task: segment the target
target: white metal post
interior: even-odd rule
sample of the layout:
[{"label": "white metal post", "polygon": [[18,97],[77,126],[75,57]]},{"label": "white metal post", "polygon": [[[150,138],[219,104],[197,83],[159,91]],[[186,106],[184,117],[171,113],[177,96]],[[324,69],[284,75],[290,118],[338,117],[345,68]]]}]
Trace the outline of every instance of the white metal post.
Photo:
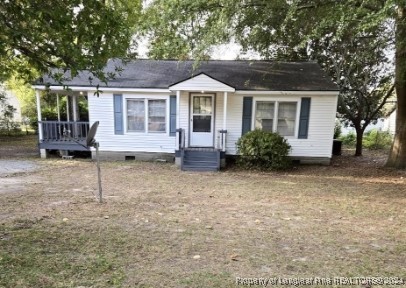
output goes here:
[{"label": "white metal post", "polygon": [[100,163],[99,156],[99,143],[97,142],[95,142],[94,146],[96,150],[96,162],[97,166],[98,180],[98,191],[99,189],[98,197],[99,203],[102,203],[103,201],[102,192],[101,175]]}]

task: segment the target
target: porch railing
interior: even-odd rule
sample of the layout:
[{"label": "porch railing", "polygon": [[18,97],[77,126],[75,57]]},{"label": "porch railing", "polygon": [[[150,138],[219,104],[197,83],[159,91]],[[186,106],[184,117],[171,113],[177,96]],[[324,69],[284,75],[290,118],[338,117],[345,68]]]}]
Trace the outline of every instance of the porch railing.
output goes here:
[{"label": "porch railing", "polygon": [[218,133],[218,149],[219,149],[223,152],[227,151],[226,150],[226,142],[227,130],[219,130]]},{"label": "porch railing", "polygon": [[179,129],[176,129],[176,150],[180,151],[180,167],[182,171],[183,169],[184,164],[185,146],[185,129],[181,128],[177,128]]},{"label": "porch railing", "polygon": [[41,141],[69,141],[73,140],[80,141],[85,140],[88,134],[89,128],[89,122],[60,121],[39,121],[37,125],[41,125],[42,129],[42,137]]},{"label": "porch railing", "polygon": [[185,148],[185,129],[181,128],[177,129],[176,130],[176,150],[181,150]]}]

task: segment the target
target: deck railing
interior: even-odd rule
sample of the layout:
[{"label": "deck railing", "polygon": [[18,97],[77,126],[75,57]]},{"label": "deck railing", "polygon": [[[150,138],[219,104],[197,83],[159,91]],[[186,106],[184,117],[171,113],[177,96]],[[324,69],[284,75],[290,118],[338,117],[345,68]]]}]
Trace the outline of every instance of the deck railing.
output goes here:
[{"label": "deck railing", "polygon": [[59,121],[39,121],[37,125],[41,125],[42,129],[42,137],[41,141],[70,141],[74,140],[79,141],[85,140],[88,134],[89,128],[89,122]]}]

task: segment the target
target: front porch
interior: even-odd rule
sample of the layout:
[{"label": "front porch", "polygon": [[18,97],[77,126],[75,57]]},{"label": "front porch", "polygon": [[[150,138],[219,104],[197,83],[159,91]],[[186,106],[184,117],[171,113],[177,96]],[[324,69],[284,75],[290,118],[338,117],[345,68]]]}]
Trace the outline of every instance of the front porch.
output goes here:
[{"label": "front porch", "polygon": [[[86,139],[89,129],[88,115],[87,110],[84,116],[79,110],[79,101],[83,102],[87,104],[87,94],[80,91],[68,91],[62,90],[52,91],[51,97],[56,97],[56,106],[52,109],[47,106],[47,113],[43,115],[41,93],[48,93],[48,92],[36,90],[38,126],[38,144],[40,151],[41,158],[46,158],[49,150],[59,150],[68,153],[68,151],[89,151],[90,149],[86,147]],[[49,110],[53,112],[50,116]]]},{"label": "front porch", "polygon": [[171,86],[170,90],[176,93],[176,133],[175,160],[178,166],[183,170],[208,171],[215,171],[225,166],[225,155],[227,151],[228,132],[227,127],[228,113],[229,103],[228,99],[229,93],[234,93],[235,89],[204,74],[201,74]]},{"label": "front porch", "polygon": [[217,171],[225,167],[226,163],[225,161],[226,149],[226,140],[227,130],[221,130],[217,131],[218,139],[217,144],[218,142],[218,147],[185,147],[185,129],[181,128],[176,131],[177,133],[177,149],[175,153],[175,163],[179,166],[181,170],[188,171]]}]

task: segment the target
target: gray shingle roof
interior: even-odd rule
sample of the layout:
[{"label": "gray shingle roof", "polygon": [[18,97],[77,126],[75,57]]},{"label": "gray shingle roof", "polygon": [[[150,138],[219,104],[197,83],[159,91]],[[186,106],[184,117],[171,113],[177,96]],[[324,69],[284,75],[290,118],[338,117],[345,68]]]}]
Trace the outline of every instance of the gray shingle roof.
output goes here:
[{"label": "gray shingle roof", "polygon": [[[284,62],[239,60],[235,61],[214,60],[201,62],[197,69],[193,70],[194,61],[185,61],[181,62],[173,60],[132,60],[126,64],[122,64],[121,60],[110,60],[107,65],[106,71],[114,71],[115,66],[121,66],[123,69],[122,73],[106,84],[96,79],[89,84],[89,72],[82,72],[70,81],[63,83],[69,86],[96,86],[98,84],[102,87],[127,88],[161,88],[166,89],[170,86],[198,74],[203,73],[224,83],[238,90],[279,91],[336,91],[339,89],[324,72],[316,62]],[[41,82],[38,80],[35,84],[45,84],[58,85],[54,80],[48,77],[43,77]]]}]

